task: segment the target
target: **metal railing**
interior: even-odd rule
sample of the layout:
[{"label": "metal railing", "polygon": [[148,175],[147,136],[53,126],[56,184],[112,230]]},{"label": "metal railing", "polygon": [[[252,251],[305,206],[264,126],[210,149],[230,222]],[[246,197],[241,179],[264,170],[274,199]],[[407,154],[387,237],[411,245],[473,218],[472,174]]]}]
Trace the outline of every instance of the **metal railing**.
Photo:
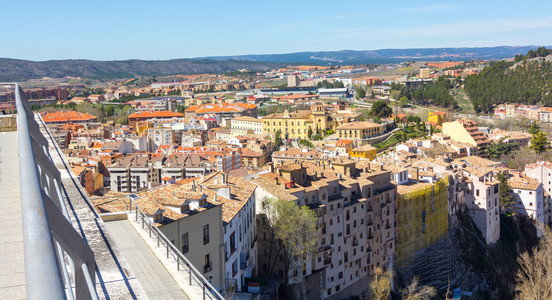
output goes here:
[{"label": "metal railing", "polygon": [[[130,215],[132,215],[134,207],[134,222],[142,226],[142,229],[147,230],[150,238],[154,236],[157,242],[157,247],[165,247],[167,260],[171,257],[176,261],[176,270],[188,275],[188,286],[196,286],[201,288],[203,296],[203,299],[210,299],[223,300],[224,298],[212,285],[192,264],[154,224],[137,204],[134,199],[134,198],[138,199],[139,196],[132,194],[128,196],[129,202],[128,206]],[[129,220],[132,220],[133,218],[129,215]]]},{"label": "metal railing", "polygon": [[20,187],[25,264],[26,292],[28,299],[99,299],[95,287],[95,273],[96,265],[93,252],[71,224],[61,190],[62,183],[61,176],[50,155],[48,148],[48,140],[43,136],[22,90],[17,83],[0,83],[3,86],[13,86],[15,90],[15,99],[18,114],[17,123],[19,154]]}]

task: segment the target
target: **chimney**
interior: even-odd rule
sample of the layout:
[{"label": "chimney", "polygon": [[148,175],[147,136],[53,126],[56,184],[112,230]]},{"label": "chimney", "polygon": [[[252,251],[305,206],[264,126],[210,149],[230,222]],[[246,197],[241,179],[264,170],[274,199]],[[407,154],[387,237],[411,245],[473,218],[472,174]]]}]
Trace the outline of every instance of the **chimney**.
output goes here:
[{"label": "chimney", "polygon": [[277,185],[279,184],[278,180],[279,182],[279,178],[277,177],[275,177],[275,184]]}]

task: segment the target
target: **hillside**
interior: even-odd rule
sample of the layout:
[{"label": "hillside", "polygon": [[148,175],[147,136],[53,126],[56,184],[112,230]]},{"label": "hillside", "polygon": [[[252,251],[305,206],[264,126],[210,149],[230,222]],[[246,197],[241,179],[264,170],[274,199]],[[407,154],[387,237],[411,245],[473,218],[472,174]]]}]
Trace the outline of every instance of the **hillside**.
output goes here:
[{"label": "hillside", "polygon": [[493,63],[489,66],[483,69],[479,74],[469,76],[465,81],[465,90],[473,104],[476,111],[481,112],[488,113],[492,112],[495,106],[504,103],[518,103],[532,105],[543,105],[552,106],[552,56],[548,55],[546,58],[542,57],[527,59],[517,63],[501,61]]},{"label": "hillside", "polygon": [[197,59],[227,60],[230,59],[234,60],[249,61],[261,61],[281,63],[287,63],[338,64],[344,65],[348,64],[393,63],[401,62],[407,60],[450,60],[461,61],[473,59],[501,59],[513,57],[517,54],[524,53],[537,48],[536,46],[520,46],[516,47],[504,46],[498,46],[496,47],[462,48],[430,48],[408,49],[387,49],[356,51],[352,50],[332,51],[302,52],[283,54],[246,55],[230,56],[205,57]]},{"label": "hillside", "polygon": [[39,62],[33,61],[0,58],[0,81],[21,81],[38,78],[47,77],[52,77],[57,78],[66,76],[81,77],[96,79],[130,78],[140,76],[154,76],[184,74],[220,73],[245,69],[260,71],[266,71],[281,66],[275,63],[236,61],[191,60],[189,59],[180,59],[160,61],[138,60],[112,61],[72,60],[63,60],[43,61]]}]

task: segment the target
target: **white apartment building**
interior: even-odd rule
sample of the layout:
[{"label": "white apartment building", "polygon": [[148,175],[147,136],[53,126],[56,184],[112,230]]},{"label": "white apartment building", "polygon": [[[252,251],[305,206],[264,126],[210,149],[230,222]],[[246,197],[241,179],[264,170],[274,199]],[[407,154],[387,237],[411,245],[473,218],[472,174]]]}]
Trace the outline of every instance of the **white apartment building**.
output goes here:
[{"label": "white apartment building", "polygon": [[173,130],[169,127],[163,127],[159,128],[152,128],[148,129],[148,138],[150,142],[150,151],[153,152],[157,150],[161,145],[172,145],[175,143],[174,134]]},{"label": "white apartment building", "polygon": [[465,187],[464,202],[469,212],[470,216],[481,232],[487,243],[490,244],[497,242],[500,236],[500,222],[499,199],[499,182],[496,178],[494,172],[485,168],[477,170],[469,167],[463,169],[463,174],[468,178],[465,182]]},{"label": "white apartment building", "polygon": [[530,178],[511,177],[508,181],[509,184],[512,189],[516,199],[516,203],[514,205],[514,210],[519,213],[530,217],[539,223],[544,224],[545,220],[545,208],[543,186],[540,182],[534,179]]},{"label": "white apartment building", "polygon": [[263,136],[263,123],[262,119],[258,119],[253,117],[247,116],[242,116],[231,119],[231,131],[232,135],[237,136],[242,136],[251,133],[255,134],[257,136]]},{"label": "white apartment building", "polygon": [[534,179],[543,184],[544,200],[544,221],[548,224],[552,224],[552,199],[549,194],[552,194],[552,163],[550,162],[541,161],[536,163],[526,165],[524,173],[526,177],[529,177]]}]

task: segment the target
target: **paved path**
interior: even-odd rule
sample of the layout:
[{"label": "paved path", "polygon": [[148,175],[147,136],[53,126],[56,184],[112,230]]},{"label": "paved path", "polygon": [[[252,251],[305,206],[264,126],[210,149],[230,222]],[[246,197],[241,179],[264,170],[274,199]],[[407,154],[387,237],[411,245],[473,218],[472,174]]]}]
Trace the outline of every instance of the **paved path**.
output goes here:
[{"label": "paved path", "polygon": [[104,224],[110,234],[114,239],[116,244],[128,263],[150,299],[189,299],[169,273],[129,222],[126,220],[119,221],[105,222]]},{"label": "paved path", "polygon": [[18,146],[17,132],[0,132],[0,190],[1,194],[0,199],[0,299],[26,299],[25,280],[25,269],[22,230],[22,216],[20,198],[19,169]]}]

